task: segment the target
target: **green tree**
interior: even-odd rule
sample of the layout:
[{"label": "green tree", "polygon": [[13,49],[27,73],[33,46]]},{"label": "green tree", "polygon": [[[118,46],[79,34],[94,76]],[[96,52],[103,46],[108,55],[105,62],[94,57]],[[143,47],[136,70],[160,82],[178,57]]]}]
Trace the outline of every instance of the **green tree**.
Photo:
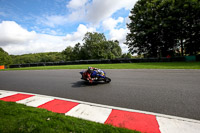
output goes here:
[{"label": "green tree", "polygon": [[64,55],[65,61],[83,60],[98,59],[112,59],[121,57],[122,51],[118,41],[106,40],[106,38],[103,33],[99,33],[95,32],[91,33],[92,32],[87,32],[84,37],[83,40],[84,42],[82,46],[80,43],[78,43],[73,47],[68,47],[64,50],[62,51],[62,55]]},{"label": "green tree", "polygon": [[156,23],[158,23],[154,20],[155,16],[155,9],[156,5],[155,5],[149,0],[139,0],[131,11],[131,15],[130,17],[131,23],[127,25],[130,31],[126,38],[126,43],[129,47],[131,53],[134,54],[132,53],[142,54],[150,56],[157,56],[158,50],[159,32],[160,31],[157,31],[158,28]]},{"label": "green tree", "polygon": [[104,44],[106,45],[103,47],[105,47],[104,52],[105,54],[104,59],[109,59],[120,58],[122,54],[122,51],[120,46],[119,45],[119,41],[115,40],[116,41],[106,41],[108,42]]},{"label": "green tree", "polygon": [[132,57],[133,56],[129,53],[125,53],[120,57],[122,58],[131,59]]},{"label": "green tree", "polygon": [[93,33],[87,32],[89,33],[86,33],[83,39],[84,41],[84,43],[81,49],[81,53],[84,55],[83,59],[110,59],[117,58],[121,56],[121,49],[118,41],[107,41],[104,35],[105,34],[95,32]]},{"label": "green tree", "polygon": [[139,0],[131,11],[130,19],[131,23],[127,25],[130,31],[126,38],[126,43],[128,46],[131,53],[143,54],[149,56],[157,57],[158,56],[165,56],[170,53],[176,49],[182,49],[182,55],[185,48],[186,53],[191,54],[195,54],[200,51],[199,46],[200,31],[199,27],[200,23],[199,15],[200,11],[200,2],[197,0],[143,0]]},{"label": "green tree", "polygon": [[99,59],[103,58],[103,46],[106,41],[106,39],[104,35],[105,34],[94,32],[95,33],[87,32],[84,37],[83,39],[84,43],[82,48],[84,49],[82,50],[85,55],[85,58],[90,59]]},{"label": "green tree", "polygon": [[13,55],[11,56],[13,60],[13,64],[21,64],[32,63],[47,62],[56,62],[63,61],[64,59],[63,54],[60,52],[48,52],[44,53],[37,53],[31,54],[17,55]]},{"label": "green tree", "polygon": [[185,32],[186,34],[184,40],[185,40],[184,47],[185,45],[185,50],[186,54],[192,55],[196,55],[199,51],[200,53],[200,14],[200,1],[198,0],[183,0],[183,2],[180,2],[179,1],[178,6],[182,7],[183,11],[183,22],[182,24],[186,32]]},{"label": "green tree", "polygon": [[70,61],[74,58],[72,57],[73,55],[73,48],[70,46],[68,46],[64,51],[63,49],[62,53],[64,56],[64,60],[66,61]]},{"label": "green tree", "polygon": [[82,44],[78,43],[74,46],[72,53],[72,60],[80,60],[81,58],[81,45]]},{"label": "green tree", "polygon": [[12,59],[10,55],[0,47],[0,65],[7,65],[5,66],[12,64]]}]

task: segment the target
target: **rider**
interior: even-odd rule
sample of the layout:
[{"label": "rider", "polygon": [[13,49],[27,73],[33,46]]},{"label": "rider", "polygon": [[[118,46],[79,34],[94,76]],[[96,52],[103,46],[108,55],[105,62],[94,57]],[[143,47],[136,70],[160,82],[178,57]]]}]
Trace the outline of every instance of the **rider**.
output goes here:
[{"label": "rider", "polygon": [[93,75],[92,75],[94,71],[98,72],[99,69],[97,68],[92,67],[88,67],[88,69],[85,73],[85,77],[86,76],[88,81],[91,83],[92,83],[94,79]]}]

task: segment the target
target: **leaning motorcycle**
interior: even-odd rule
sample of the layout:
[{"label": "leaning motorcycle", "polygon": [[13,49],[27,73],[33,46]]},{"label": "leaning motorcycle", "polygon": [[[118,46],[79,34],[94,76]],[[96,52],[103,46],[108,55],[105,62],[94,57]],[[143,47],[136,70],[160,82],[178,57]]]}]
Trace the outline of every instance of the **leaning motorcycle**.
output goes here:
[{"label": "leaning motorcycle", "polygon": [[[106,75],[105,71],[101,70],[97,70],[99,71],[93,71],[91,74],[91,76],[92,80],[96,82],[101,81],[105,81],[103,82],[107,83],[111,82],[111,80],[108,76],[107,78]],[[87,71],[84,71],[80,72],[80,73],[82,77],[80,78],[82,79],[89,82],[88,78],[85,73],[87,73]]]}]

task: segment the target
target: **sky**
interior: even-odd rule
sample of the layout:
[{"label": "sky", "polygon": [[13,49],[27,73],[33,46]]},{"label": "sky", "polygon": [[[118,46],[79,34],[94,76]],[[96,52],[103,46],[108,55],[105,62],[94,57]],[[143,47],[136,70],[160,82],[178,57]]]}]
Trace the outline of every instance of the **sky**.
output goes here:
[{"label": "sky", "polygon": [[74,47],[77,42],[83,44],[83,38],[86,32],[93,32],[104,33],[104,34],[108,40],[118,40],[123,53],[128,53],[128,47],[124,43],[126,39],[126,35],[129,31],[127,28],[126,24],[130,22],[129,16],[130,12],[137,0],[0,0],[0,45],[4,50],[10,54],[15,55],[19,55],[32,53],[49,52],[59,52],[63,51],[66,47],[70,46]]}]

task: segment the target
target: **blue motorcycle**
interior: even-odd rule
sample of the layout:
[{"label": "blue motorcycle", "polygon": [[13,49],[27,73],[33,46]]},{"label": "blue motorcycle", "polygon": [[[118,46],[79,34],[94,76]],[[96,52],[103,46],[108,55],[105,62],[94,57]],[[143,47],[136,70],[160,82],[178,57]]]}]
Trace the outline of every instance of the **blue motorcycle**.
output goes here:
[{"label": "blue motorcycle", "polygon": [[87,70],[85,71],[80,72],[81,76],[82,75],[81,79],[82,79],[89,82],[89,78],[87,77],[90,77],[90,80],[98,82],[99,81],[105,81],[103,82],[107,83],[111,82],[111,79],[107,77],[106,78],[106,74],[105,71],[98,69],[100,70],[94,71],[93,70],[90,74]]}]

